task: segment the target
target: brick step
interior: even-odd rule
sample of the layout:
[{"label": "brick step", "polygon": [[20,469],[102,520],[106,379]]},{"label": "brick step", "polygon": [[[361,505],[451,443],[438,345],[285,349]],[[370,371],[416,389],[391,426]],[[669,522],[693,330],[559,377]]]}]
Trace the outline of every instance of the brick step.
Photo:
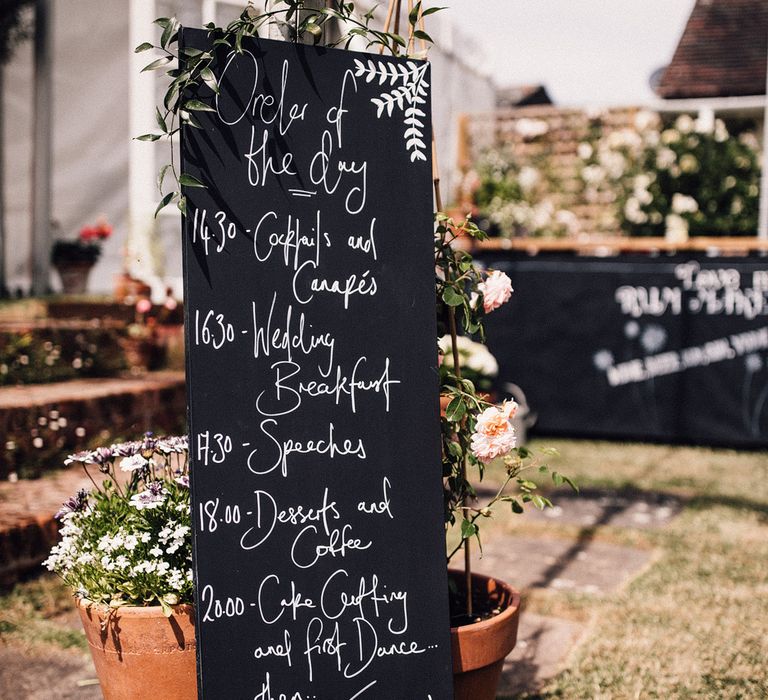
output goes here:
[{"label": "brick step", "polygon": [[0,446],[0,479],[6,479],[15,473],[22,477],[33,477],[62,466],[62,457],[66,453],[108,442],[115,438],[137,436],[148,430],[160,433],[175,433],[185,430],[186,414],[186,394],[184,373],[180,371],[159,371],[132,378],[82,379],[48,384],[0,387],[0,432],[3,442]]},{"label": "brick step", "polygon": [[[53,518],[62,503],[79,489],[93,486],[81,469],[75,467],[56,471],[40,479],[11,482],[0,482],[0,586],[9,586],[25,574],[39,567],[58,538],[58,522]],[[102,475],[95,473],[94,478],[99,479]]]}]

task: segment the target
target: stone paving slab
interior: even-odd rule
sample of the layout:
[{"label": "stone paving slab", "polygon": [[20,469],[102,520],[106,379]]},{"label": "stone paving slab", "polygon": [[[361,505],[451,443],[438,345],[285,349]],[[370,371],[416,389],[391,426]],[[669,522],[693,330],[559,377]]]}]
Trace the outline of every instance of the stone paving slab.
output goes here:
[{"label": "stone paving slab", "polygon": [[482,558],[478,558],[475,550],[475,567],[478,572],[505,580],[518,589],[541,588],[595,594],[613,591],[642,570],[650,559],[651,552],[633,548],[598,542],[585,537],[573,540],[517,537],[502,537],[488,542],[484,545]]},{"label": "stone paving slab", "polygon": [[7,700],[102,700],[102,695],[99,685],[94,683],[96,676],[91,659],[87,654],[78,652],[53,652],[28,654],[16,648],[4,647],[0,642],[0,698]]},{"label": "stone paving slab", "polygon": [[512,697],[522,692],[534,692],[561,670],[563,662],[571,649],[583,632],[585,626],[576,622],[554,617],[542,616],[523,611],[520,618],[517,645],[505,661],[497,696],[500,700]]},{"label": "stone paving slab", "polygon": [[535,521],[554,521],[586,527],[592,527],[600,525],[644,529],[657,529],[665,526],[680,513],[684,505],[682,499],[669,494],[652,492],[593,489],[582,489],[578,494],[569,489],[559,489],[548,495],[556,506],[541,511],[531,508],[527,510],[526,518]]}]

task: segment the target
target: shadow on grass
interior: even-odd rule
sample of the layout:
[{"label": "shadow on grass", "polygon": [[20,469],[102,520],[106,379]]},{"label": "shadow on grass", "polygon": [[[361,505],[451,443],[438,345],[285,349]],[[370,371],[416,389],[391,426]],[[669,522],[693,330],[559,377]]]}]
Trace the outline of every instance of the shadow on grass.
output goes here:
[{"label": "shadow on grass", "polygon": [[699,511],[717,507],[726,507],[738,510],[752,512],[758,515],[761,522],[768,522],[768,503],[736,496],[729,496],[714,494],[711,495],[705,494],[692,497],[686,504],[688,508]]}]

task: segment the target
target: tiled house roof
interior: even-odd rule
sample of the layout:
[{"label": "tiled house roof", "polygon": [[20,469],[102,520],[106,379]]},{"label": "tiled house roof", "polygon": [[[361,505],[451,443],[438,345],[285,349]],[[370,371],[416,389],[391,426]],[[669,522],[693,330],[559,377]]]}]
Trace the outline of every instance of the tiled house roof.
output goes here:
[{"label": "tiled house roof", "polygon": [[520,107],[532,105],[548,105],[554,103],[544,85],[536,84],[538,85],[524,85],[502,88],[497,91],[497,107],[502,109]]},{"label": "tiled house roof", "polygon": [[671,62],[666,69],[656,90],[659,96],[669,99],[737,96],[765,94],[768,45],[768,0],[697,0]]}]

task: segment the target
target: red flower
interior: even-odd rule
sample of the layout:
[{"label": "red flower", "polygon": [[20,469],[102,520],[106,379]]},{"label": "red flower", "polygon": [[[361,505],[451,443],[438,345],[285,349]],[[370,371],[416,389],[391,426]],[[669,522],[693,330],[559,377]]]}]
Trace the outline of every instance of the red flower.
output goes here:
[{"label": "red flower", "polygon": [[98,236],[96,229],[88,226],[84,226],[80,231],[79,236],[82,241],[87,242],[91,241]]},{"label": "red flower", "polygon": [[112,234],[113,230],[112,226],[103,221],[96,226],[95,232],[98,238],[103,240],[108,238]]},{"label": "red flower", "polygon": [[102,218],[97,221],[96,226],[86,226],[81,229],[79,233],[79,237],[82,242],[87,243],[98,240],[104,240],[110,237],[113,231],[112,226],[108,224],[106,220]]}]

